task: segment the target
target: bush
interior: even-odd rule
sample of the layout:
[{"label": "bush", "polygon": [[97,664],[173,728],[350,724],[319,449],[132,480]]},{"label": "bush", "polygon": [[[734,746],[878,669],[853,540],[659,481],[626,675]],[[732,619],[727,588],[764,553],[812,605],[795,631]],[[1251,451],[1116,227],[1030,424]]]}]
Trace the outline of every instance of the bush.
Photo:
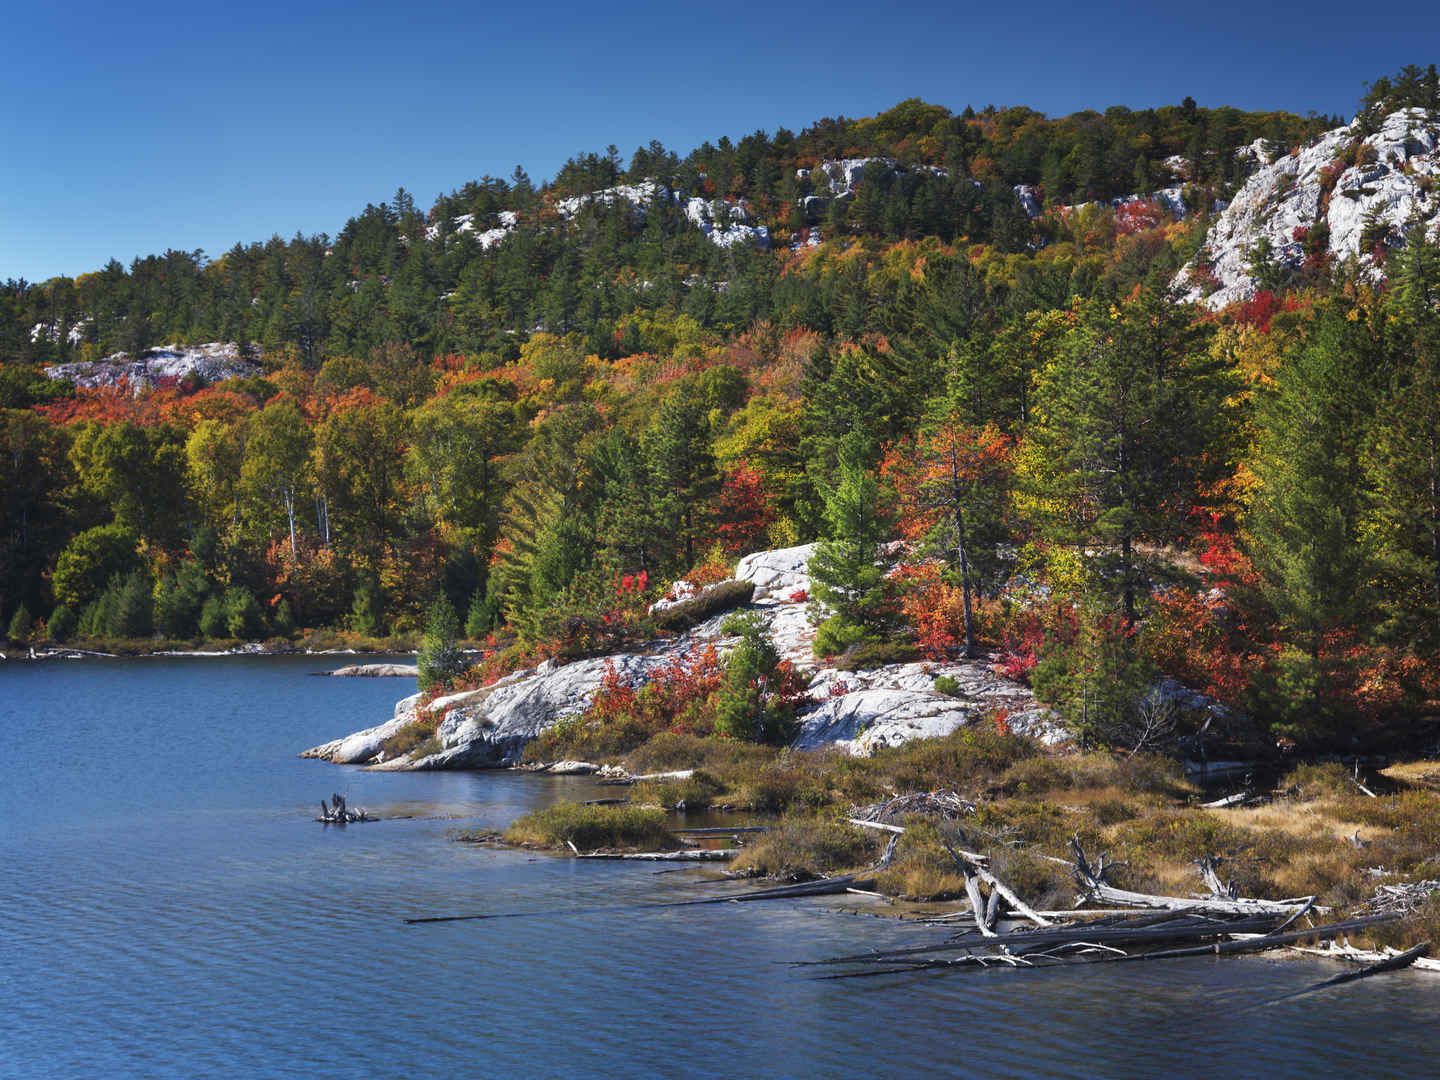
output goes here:
[{"label": "bush", "polygon": [[154,620],[157,629],[170,638],[192,638],[199,631],[199,621],[209,589],[209,582],[202,567],[195,560],[187,560],[176,572],[166,575],[156,583],[154,591]]},{"label": "bush", "polygon": [[731,616],[722,626],[725,633],[739,636],[741,640],[727,659],[724,681],[715,696],[715,730],[720,736],[777,744],[788,743],[794,736],[796,707],[803,700],[808,680],[782,659],[763,622],[753,614],[746,616]]},{"label": "bush", "polygon": [[940,676],[934,679],[933,685],[935,690],[940,693],[952,697],[960,697],[960,687],[958,681],[950,676]]},{"label": "bush", "polygon": [[754,583],[746,581],[728,580],[711,587],[695,597],[654,613],[652,617],[657,629],[671,633],[681,633],[723,612],[749,603],[754,593]]},{"label": "bush", "polygon": [[916,662],[924,658],[921,650],[911,643],[890,641],[871,641],[852,648],[836,662],[836,667],[841,670],[852,671],[868,669],[890,665]]},{"label": "bush", "polygon": [[837,614],[829,617],[819,626],[813,646],[813,652],[818,657],[831,657],[876,641],[874,635],[865,627]]},{"label": "bush", "polygon": [[147,636],[153,631],[153,605],[150,582],[142,570],[113,578],[98,598],[85,609],[80,621],[80,632],[86,636],[100,638],[137,638]]},{"label": "bush", "polygon": [[679,846],[667,830],[667,814],[659,809],[630,806],[594,806],[565,802],[527,814],[516,820],[503,834],[506,843],[564,850],[570,844],[581,850],[629,848],[639,850],[669,850]]}]

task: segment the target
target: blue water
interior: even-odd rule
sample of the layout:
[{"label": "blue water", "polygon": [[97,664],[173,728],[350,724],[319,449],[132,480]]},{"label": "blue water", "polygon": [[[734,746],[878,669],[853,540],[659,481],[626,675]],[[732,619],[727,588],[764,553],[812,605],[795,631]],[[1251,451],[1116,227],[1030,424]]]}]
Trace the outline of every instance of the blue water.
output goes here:
[{"label": "blue water", "polygon": [[[1410,971],[1337,988],[1276,1006],[1248,1008],[1331,975],[1334,967],[1302,958],[1182,961],[1046,972],[990,972],[819,983],[787,962],[938,938],[939,930],[838,911],[830,901],[583,912],[699,894],[691,872],[657,874],[654,867],[540,857],[453,842],[452,829],[497,825],[559,797],[594,797],[591,781],[498,773],[372,773],[296,759],[296,751],[385,718],[408,687],[400,680],[316,679],[307,673],[343,660],[311,657],[74,661],[0,669],[0,1077],[881,1076],[1279,1076],[1433,1074],[1440,977]],[[335,790],[390,821],[335,829],[312,821],[320,798]],[[478,912],[545,912],[539,917],[407,927],[405,916]]]}]

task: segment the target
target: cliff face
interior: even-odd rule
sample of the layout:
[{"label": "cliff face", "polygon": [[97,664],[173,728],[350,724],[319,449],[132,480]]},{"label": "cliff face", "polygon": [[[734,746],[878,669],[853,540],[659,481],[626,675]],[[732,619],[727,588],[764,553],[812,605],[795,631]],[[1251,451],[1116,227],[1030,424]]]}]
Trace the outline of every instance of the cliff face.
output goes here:
[{"label": "cliff face", "polygon": [[1258,287],[1251,265],[1257,243],[1268,241],[1271,258],[1296,271],[1304,265],[1307,255],[1322,251],[1338,263],[1354,257],[1372,278],[1383,277],[1383,249],[1402,242],[1410,228],[1423,227],[1433,237],[1440,226],[1440,121],[1417,108],[1390,113],[1376,132],[1363,137],[1359,120],[1329,132],[1304,149],[1269,160],[1263,148],[1249,147],[1246,152],[1262,163],[1210,228],[1201,256],[1176,275],[1175,284],[1185,300],[1203,303],[1215,310],[1253,295]]},{"label": "cliff face", "polygon": [[[900,664],[852,673],[819,666],[811,652],[814,636],[803,597],[810,587],[806,565],[815,548],[808,545],[747,555],[737,566],[736,578],[756,586],[749,608],[762,619],[781,654],[811,675],[810,704],[801,714],[796,746],[807,749],[834,744],[860,755],[913,738],[944,735],[1003,706],[1011,729],[1053,740],[1061,737],[1047,710],[1037,706],[1028,688],[994,675],[982,661]],[[640,683],[677,656],[713,643],[722,653],[734,643],[720,629],[727,616],[722,613],[674,639],[657,642],[645,650],[560,664],[550,661],[536,669],[518,672],[492,686],[436,700],[430,708],[443,712],[436,736],[443,750],[420,758],[383,759],[382,743],[415,718],[419,694],[400,701],[390,722],[305,751],[302,756],[395,769],[468,768],[498,767],[516,762],[525,745],[552,724],[585,709],[611,666],[630,682]],[[956,681],[959,691],[952,695],[934,690],[934,678],[946,674]]]}]

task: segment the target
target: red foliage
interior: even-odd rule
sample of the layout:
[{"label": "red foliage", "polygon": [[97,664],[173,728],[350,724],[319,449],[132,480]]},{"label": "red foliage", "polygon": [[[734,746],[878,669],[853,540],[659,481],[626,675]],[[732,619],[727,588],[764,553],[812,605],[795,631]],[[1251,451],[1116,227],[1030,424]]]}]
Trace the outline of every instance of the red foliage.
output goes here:
[{"label": "red foliage", "polygon": [[793,603],[804,603],[808,601],[809,597],[808,590],[802,588],[792,591],[787,598],[788,602]]},{"label": "red foliage", "polygon": [[1151,200],[1138,200],[1121,204],[1115,211],[1115,222],[1118,235],[1128,235],[1157,228],[1165,219],[1165,212],[1158,204]]},{"label": "red foliage", "polygon": [[1026,613],[1017,620],[1016,625],[1005,630],[1002,636],[1002,643],[994,669],[997,674],[1010,679],[1028,684],[1032,672],[1039,662],[1045,639],[1044,629],[1038,614]]},{"label": "red foliage", "polygon": [[762,546],[769,526],[776,518],[775,498],[765,490],[763,474],[743,459],[724,476],[719,499],[717,533],[726,551],[734,554],[757,549]]}]

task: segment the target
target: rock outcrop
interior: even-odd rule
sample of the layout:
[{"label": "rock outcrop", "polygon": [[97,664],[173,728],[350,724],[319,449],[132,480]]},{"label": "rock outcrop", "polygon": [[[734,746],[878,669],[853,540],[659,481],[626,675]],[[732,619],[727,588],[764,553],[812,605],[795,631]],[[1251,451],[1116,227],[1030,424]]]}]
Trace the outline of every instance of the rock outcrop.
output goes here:
[{"label": "rock outcrop", "polygon": [[[754,224],[747,202],[732,204],[720,199],[711,200],[671,190],[654,181],[648,180],[635,184],[614,186],[556,201],[553,208],[562,220],[571,221],[589,206],[608,207],[618,204],[627,204],[637,220],[643,220],[656,199],[672,201],[690,222],[698,228],[711,242],[723,247],[752,242],[762,251],[769,251],[770,238],[767,226]],[[458,233],[474,233],[481,247],[487,249],[499,243],[518,226],[518,217],[514,211],[501,211],[497,216],[498,224],[483,230],[479,230],[472,214],[460,215],[451,220],[451,231]],[[439,226],[431,225],[426,236],[433,241],[439,237]]]},{"label": "rock outcrop", "polygon": [[[762,620],[782,656],[811,674],[811,705],[800,714],[801,729],[795,745],[805,749],[834,743],[861,755],[917,737],[942,735],[1002,708],[1012,729],[1056,740],[1059,735],[1046,710],[1038,707],[1028,689],[993,674],[984,662],[912,663],[846,673],[818,664],[811,653],[815,632],[808,615],[809,563],[814,544],[747,555],[737,563],[736,579],[755,585],[748,608]],[[723,652],[735,643],[721,629],[729,613],[717,615],[677,638],[654,642],[642,650],[560,664],[550,660],[535,669],[516,672],[488,687],[459,693],[431,702],[431,714],[440,713],[435,739],[442,749],[417,757],[384,758],[384,742],[416,720],[420,694],[401,700],[389,722],[305,751],[303,756],[390,769],[483,768],[514,764],[525,745],[554,723],[584,710],[610,670],[637,685],[677,657],[713,644]],[[954,695],[935,690],[934,679],[942,674],[956,680]]]},{"label": "rock outcrop", "polygon": [[124,383],[135,395],[155,386],[194,376],[209,383],[261,374],[260,365],[242,355],[239,346],[233,343],[209,343],[192,346],[173,344],[146,350],[137,360],[124,352],[117,352],[97,361],[80,361],[49,366],[43,370],[50,379],[68,381],[82,388],[113,387]]},{"label": "rock outcrop", "polygon": [[1262,163],[1211,227],[1199,259],[1183,268],[1174,281],[1185,300],[1203,303],[1215,310],[1253,296],[1258,287],[1251,266],[1258,243],[1268,241],[1269,256],[1294,271],[1302,268],[1307,255],[1306,242],[1324,244],[1323,252],[1339,263],[1354,257],[1373,279],[1384,275],[1375,250],[1403,243],[1406,232],[1417,224],[1435,236],[1440,208],[1440,152],[1440,122],[1418,109],[1405,109],[1388,115],[1375,133],[1364,135],[1360,120],[1326,133],[1303,149],[1271,159],[1262,142],[1245,148],[1246,158]]}]

